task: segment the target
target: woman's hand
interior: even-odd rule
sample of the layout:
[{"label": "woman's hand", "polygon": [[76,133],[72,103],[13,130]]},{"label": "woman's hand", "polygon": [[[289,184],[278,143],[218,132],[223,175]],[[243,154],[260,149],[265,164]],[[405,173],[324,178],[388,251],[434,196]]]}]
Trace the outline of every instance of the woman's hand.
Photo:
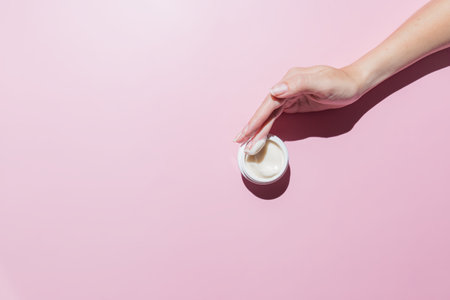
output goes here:
[{"label": "woman's hand", "polygon": [[246,152],[252,154],[258,152],[265,143],[265,139],[277,117],[284,112],[288,113],[318,111],[343,107],[357,100],[366,92],[381,82],[423,57],[441,49],[450,47],[450,0],[431,0],[414,14],[384,41],[355,62],[345,68],[339,69],[327,66],[316,66],[308,68],[294,68],[289,71],[278,84],[273,87],[270,93],[265,99],[241,133],[235,138],[235,142],[241,143],[249,141],[246,147]]},{"label": "woman's hand", "polygon": [[363,93],[358,77],[348,68],[337,69],[329,66],[320,65],[307,68],[293,68],[289,70],[279,83],[272,88],[270,93],[265,99],[243,130],[238,134],[234,141],[238,143],[243,143],[249,141],[245,149],[246,153],[255,154],[261,149],[270,130],[276,118],[284,112],[292,113],[318,111],[339,108],[352,103],[360,98]]}]

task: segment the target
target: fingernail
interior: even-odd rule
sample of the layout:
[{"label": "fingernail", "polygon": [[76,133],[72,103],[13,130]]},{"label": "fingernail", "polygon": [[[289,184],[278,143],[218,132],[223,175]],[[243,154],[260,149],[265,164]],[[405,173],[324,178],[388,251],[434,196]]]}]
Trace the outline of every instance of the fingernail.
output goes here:
[{"label": "fingernail", "polygon": [[252,141],[249,145],[248,144],[245,150],[243,151],[250,155],[254,155],[256,154],[262,149],[266,142],[266,138],[264,138],[255,142]]},{"label": "fingernail", "polygon": [[273,96],[278,96],[288,91],[288,86],[286,84],[282,83],[283,84],[276,85],[273,87],[272,87],[271,91],[270,91]]},{"label": "fingernail", "polygon": [[248,127],[248,125],[247,125],[243,128],[245,129],[242,129],[240,133],[235,137],[233,141],[236,142],[244,135]]}]

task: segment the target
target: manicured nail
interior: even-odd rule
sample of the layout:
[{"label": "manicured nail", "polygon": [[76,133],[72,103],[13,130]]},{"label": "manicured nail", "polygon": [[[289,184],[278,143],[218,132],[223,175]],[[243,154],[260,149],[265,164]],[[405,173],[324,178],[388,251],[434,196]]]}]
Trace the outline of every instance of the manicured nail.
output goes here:
[{"label": "manicured nail", "polygon": [[234,139],[233,141],[236,142],[245,134],[248,128],[248,125],[246,125],[241,131]]},{"label": "manicured nail", "polygon": [[249,141],[245,146],[244,151],[246,153],[248,153],[250,148],[252,147],[253,143],[253,141]]},{"label": "manicured nail", "polygon": [[282,83],[283,84],[276,85],[273,87],[272,87],[271,91],[270,91],[273,96],[278,96],[283,94],[288,91],[288,86],[286,84]]},{"label": "manicured nail", "polygon": [[257,142],[251,141],[243,151],[250,155],[254,155],[256,154],[262,149],[266,142],[266,138],[263,138],[263,139],[256,141]]}]

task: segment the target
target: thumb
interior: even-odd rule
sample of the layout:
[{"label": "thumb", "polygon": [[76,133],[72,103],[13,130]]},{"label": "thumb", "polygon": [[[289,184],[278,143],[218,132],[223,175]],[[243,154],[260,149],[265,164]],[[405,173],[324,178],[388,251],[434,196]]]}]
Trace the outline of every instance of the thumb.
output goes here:
[{"label": "thumb", "polygon": [[317,92],[321,90],[321,80],[315,80],[315,75],[312,73],[301,73],[284,79],[271,88],[270,92],[274,97],[281,98],[286,98],[298,95],[300,93],[310,93]]}]

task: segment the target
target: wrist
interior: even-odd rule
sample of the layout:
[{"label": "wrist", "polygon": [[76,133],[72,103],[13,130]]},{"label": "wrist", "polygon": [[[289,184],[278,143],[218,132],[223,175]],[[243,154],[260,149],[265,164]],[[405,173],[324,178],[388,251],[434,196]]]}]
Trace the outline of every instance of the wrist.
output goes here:
[{"label": "wrist", "polygon": [[353,79],[357,86],[358,97],[360,97],[376,86],[387,78],[392,74],[391,70],[384,70],[373,64],[363,58],[356,61],[351,64],[344,67],[341,69],[344,71]]},{"label": "wrist", "polygon": [[370,75],[369,77],[368,71],[363,68],[361,68],[361,66],[355,62],[351,64],[341,68],[341,70],[345,72],[348,77],[352,80],[356,87],[356,91],[355,98],[359,98],[367,92],[370,88],[369,79]]}]

